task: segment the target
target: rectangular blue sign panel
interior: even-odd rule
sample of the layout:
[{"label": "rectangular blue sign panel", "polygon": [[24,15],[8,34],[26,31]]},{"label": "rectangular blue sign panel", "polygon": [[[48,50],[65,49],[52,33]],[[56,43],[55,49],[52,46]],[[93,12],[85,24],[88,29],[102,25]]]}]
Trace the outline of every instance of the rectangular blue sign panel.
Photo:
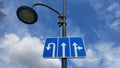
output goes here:
[{"label": "rectangular blue sign panel", "polygon": [[56,57],[57,53],[57,38],[47,38],[46,41],[44,49],[43,57],[54,57],[52,58]]},{"label": "rectangular blue sign panel", "polygon": [[59,38],[58,51],[58,57],[70,57],[69,42],[69,38]]},{"label": "rectangular blue sign panel", "polygon": [[83,42],[82,38],[80,37],[71,37],[70,40],[71,52],[71,57],[77,57],[86,56],[85,48]]},{"label": "rectangular blue sign panel", "polygon": [[47,38],[45,43],[43,57],[48,58],[66,58],[77,57],[75,58],[80,57],[85,57],[86,55],[86,53],[83,40],[81,37],[72,37],[68,38]]}]

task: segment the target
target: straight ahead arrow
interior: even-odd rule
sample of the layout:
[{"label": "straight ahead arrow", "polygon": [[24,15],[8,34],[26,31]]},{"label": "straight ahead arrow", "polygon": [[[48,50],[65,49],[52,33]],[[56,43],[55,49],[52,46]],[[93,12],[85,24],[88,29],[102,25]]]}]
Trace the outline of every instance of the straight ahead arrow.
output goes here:
[{"label": "straight ahead arrow", "polygon": [[61,44],[62,48],[62,56],[65,57],[65,48],[66,44],[64,42]]}]

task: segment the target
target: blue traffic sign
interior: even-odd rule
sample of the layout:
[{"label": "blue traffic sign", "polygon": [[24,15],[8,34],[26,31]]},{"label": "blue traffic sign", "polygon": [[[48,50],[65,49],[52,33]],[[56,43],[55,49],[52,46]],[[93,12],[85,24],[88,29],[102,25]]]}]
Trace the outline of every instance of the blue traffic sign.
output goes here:
[{"label": "blue traffic sign", "polygon": [[70,38],[70,42],[71,50],[71,57],[77,57],[86,56],[85,49],[82,38],[78,37],[76,38],[72,37],[74,38]]},{"label": "blue traffic sign", "polygon": [[66,58],[77,57],[75,58],[79,57],[83,57],[81,56],[85,57],[86,55],[84,44],[83,39],[80,37],[71,37],[69,38],[47,38],[45,44],[44,50],[43,57],[48,58]]},{"label": "blue traffic sign", "polygon": [[59,38],[58,51],[58,57],[70,57],[70,53],[69,42],[69,38]]},{"label": "blue traffic sign", "polygon": [[47,38],[46,41],[44,49],[43,57],[56,57],[57,53],[57,38]]}]

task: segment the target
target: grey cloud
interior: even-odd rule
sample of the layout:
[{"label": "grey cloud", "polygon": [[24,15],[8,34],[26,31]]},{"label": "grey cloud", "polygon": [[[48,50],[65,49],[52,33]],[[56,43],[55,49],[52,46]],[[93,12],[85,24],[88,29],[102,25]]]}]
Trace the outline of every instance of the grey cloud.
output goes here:
[{"label": "grey cloud", "polygon": [[0,19],[4,18],[6,15],[7,14],[3,13],[0,9]]},{"label": "grey cloud", "polygon": [[4,8],[3,4],[4,3],[0,1],[0,8],[3,9]]},{"label": "grey cloud", "polygon": [[[0,2],[0,19],[1,21],[6,15],[1,9],[4,9],[3,2]],[[1,23],[0,22],[0,24],[1,24]]]}]

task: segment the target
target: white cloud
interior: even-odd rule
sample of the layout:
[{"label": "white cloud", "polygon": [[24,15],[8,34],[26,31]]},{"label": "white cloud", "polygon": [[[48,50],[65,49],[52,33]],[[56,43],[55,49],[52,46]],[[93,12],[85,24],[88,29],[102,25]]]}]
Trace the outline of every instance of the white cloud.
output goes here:
[{"label": "white cloud", "polygon": [[109,43],[100,43],[96,44],[96,47],[95,47],[98,51],[100,57],[102,57],[100,58],[104,60],[103,64],[105,65],[105,68],[119,68],[120,67],[119,62],[120,64],[120,57],[119,59],[120,55],[119,56],[120,50],[119,49],[120,47],[118,46],[115,47],[116,44],[114,43],[107,42]]},{"label": "white cloud", "polygon": [[76,59],[71,61],[76,64],[78,67],[79,68],[79,67],[94,68],[102,68],[100,67],[105,68],[119,68],[120,66],[120,57],[119,59],[120,55],[120,49],[119,51],[120,47],[118,45],[116,48],[114,43],[106,42],[108,43],[103,42],[99,42],[101,43],[98,43],[91,47],[94,47],[92,48],[88,48],[87,50],[87,54],[86,58],[82,59],[78,59],[80,60]]},{"label": "white cloud", "polygon": [[120,19],[117,19],[114,21],[110,24],[109,23],[110,28],[115,30],[118,31],[120,30]]},{"label": "white cloud", "polygon": [[67,19],[68,24],[66,25],[68,26],[67,31],[67,36],[78,36],[83,37],[85,35],[81,32],[81,28],[80,30],[79,26],[74,25],[74,23],[75,21],[71,19]]},{"label": "white cloud", "polygon": [[91,0],[91,5],[95,10],[97,13],[98,17],[97,18],[103,21],[104,21],[103,24],[105,22],[106,25],[102,27],[108,26],[109,28],[114,30],[115,31],[119,31],[120,27],[119,29],[119,25],[120,25],[118,20],[120,19],[120,5],[117,1],[113,0],[109,0],[107,3],[105,0]]},{"label": "white cloud", "polygon": [[100,61],[99,62],[100,58],[98,58],[94,55],[96,55],[94,51],[95,50],[89,49],[87,49],[87,53],[86,51],[87,54],[86,58],[76,59],[70,60],[79,68],[80,67],[93,68],[97,65],[98,65],[98,64]]},{"label": "white cloud", "polygon": [[42,57],[43,51],[43,41],[35,37],[31,37],[30,35],[27,35],[22,38],[21,38],[15,34],[6,34],[5,37],[3,37],[0,41],[0,49],[4,50],[2,52],[5,54],[0,54],[0,58],[1,56],[0,60],[3,60],[1,61],[0,62],[5,62],[7,64],[15,65],[20,64],[18,65],[22,68],[24,67],[25,68],[50,68],[48,67],[55,68],[59,68],[60,66],[60,60],[54,59],[45,59]]},{"label": "white cloud", "polygon": [[107,10],[109,11],[113,11],[115,8],[119,6],[119,4],[115,2],[116,3],[113,3],[109,6]]}]

